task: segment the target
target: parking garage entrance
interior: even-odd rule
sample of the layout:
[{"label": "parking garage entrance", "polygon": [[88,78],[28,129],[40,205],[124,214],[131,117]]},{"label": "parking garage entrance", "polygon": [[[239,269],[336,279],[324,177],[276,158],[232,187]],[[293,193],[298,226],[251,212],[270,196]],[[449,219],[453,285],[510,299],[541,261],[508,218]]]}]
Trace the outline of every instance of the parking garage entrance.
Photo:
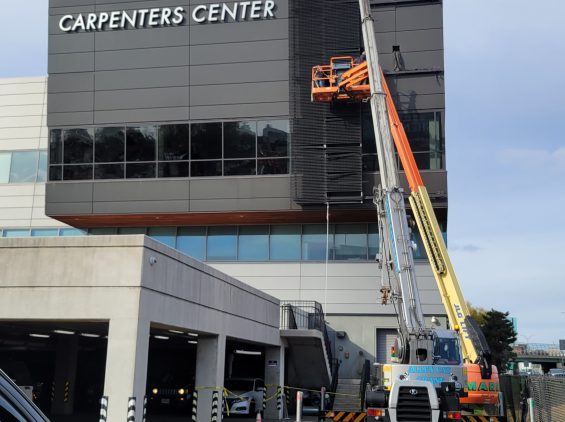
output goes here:
[{"label": "parking garage entrance", "polygon": [[108,322],[16,321],[0,321],[0,366],[49,418],[53,422],[91,422],[98,421],[100,406],[100,399],[103,395],[107,345]]}]

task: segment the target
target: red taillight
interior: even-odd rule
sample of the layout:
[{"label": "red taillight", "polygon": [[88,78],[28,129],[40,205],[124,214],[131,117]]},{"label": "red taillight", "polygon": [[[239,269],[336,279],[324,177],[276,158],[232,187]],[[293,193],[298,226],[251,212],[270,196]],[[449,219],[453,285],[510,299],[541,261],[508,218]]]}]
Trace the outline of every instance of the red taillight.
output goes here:
[{"label": "red taillight", "polygon": [[459,411],[448,411],[447,414],[447,419],[457,420],[461,419],[461,412]]},{"label": "red taillight", "polygon": [[368,408],[367,411],[367,416],[374,417],[381,417],[385,416],[385,409],[372,408]]}]

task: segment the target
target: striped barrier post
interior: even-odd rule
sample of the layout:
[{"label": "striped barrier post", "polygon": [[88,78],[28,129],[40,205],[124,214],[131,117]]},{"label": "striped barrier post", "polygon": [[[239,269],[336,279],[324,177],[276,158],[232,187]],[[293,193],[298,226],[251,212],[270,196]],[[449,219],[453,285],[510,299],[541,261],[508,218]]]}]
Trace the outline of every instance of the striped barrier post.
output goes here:
[{"label": "striped barrier post", "polygon": [[69,401],[70,391],[70,383],[67,379],[64,384],[64,401],[65,403]]},{"label": "striped barrier post", "polygon": [[197,408],[198,396],[198,392],[195,390],[193,394],[192,401],[192,421],[196,422],[197,418]]},{"label": "striped barrier post", "polygon": [[217,422],[219,421],[219,417],[218,413],[219,409],[219,393],[218,391],[214,391],[212,395],[212,401],[211,418],[211,422]]},{"label": "striped barrier post", "polygon": [[284,387],[285,403],[286,414],[286,418],[288,418],[289,414],[290,404],[290,390],[288,387]]},{"label": "striped barrier post", "polygon": [[280,412],[282,408],[282,401],[283,389],[281,386],[277,386],[277,410],[280,414]]},{"label": "striped barrier post", "polygon": [[105,422],[107,421],[108,409],[108,398],[107,396],[103,396],[100,400],[100,409],[99,422]]},{"label": "striped barrier post", "polygon": [[142,421],[142,422],[146,422],[146,418],[147,404],[147,396],[144,396],[143,406]]},{"label": "striped barrier post", "polygon": [[263,388],[262,409],[263,413],[264,416],[264,414],[266,409],[267,403],[267,388],[265,385]]},{"label": "striped barrier post", "polygon": [[55,381],[52,382],[51,395],[51,401],[54,401],[55,397],[55,391],[56,393],[55,386],[56,386]]},{"label": "striped barrier post", "polygon": [[128,422],[135,422],[136,406],[136,398],[134,397],[129,397],[128,402],[127,421]]}]

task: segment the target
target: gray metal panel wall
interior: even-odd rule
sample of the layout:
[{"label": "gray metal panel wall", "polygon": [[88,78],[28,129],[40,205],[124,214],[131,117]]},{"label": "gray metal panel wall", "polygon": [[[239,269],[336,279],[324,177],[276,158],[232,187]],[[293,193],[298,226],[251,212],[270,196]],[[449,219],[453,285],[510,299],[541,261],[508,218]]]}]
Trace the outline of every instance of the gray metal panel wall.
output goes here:
[{"label": "gray metal panel wall", "polygon": [[[154,0],[141,2],[130,0],[50,0],[49,15],[49,70],[48,127],[192,120],[213,120],[248,118],[288,117],[288,0],[277,0],[276,18],[265,20],[197,24],[189,16],[196,4],[210,3],[209,1],[183,0]],[[183,6],[187,11],[184,23],[176,27],[162,27],[70,33],[64,33],[59,28],[59,19],[67,14],[168,7]]]}]

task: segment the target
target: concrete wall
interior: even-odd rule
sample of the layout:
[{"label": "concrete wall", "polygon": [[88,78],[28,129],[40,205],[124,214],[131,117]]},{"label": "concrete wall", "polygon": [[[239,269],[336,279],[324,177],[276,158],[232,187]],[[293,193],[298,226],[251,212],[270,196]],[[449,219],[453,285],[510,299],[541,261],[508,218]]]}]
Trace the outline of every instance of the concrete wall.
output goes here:
[{"label": "concrete wall", "polygon": [[[46,124],[47,77],[34,77],[30,78],[0,79],[0,152],[47,150],[47,140],[48,132]],[[45,183],[12,183],[8,184],[0,184],[0,228],[19,228],[65,226],[61,223],[47,217],[44,212],[45,192]]]}]

